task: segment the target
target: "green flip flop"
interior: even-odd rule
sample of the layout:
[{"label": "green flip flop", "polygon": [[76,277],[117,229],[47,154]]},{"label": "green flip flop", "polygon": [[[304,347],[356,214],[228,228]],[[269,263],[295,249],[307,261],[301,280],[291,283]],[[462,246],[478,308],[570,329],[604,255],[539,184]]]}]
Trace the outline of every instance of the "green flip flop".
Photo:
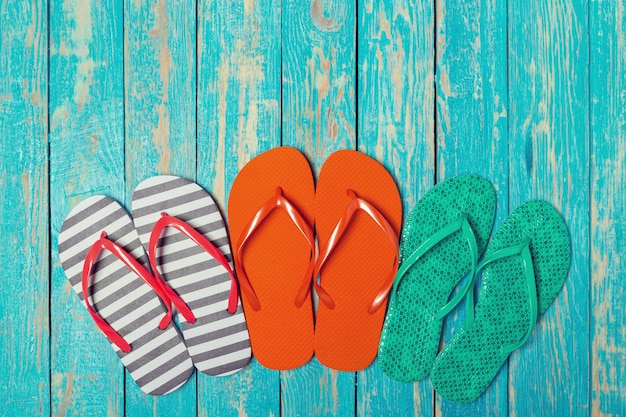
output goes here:
[{"label": "green flip flop", "polygon": [[496,201],[494,189],[486,179],[471,175],[460,175],[442,182],[433,188],[420,199],[407,219],[402,235],[400,247],[400,266],[391,292],[389,308],[382,332],[378,356],[378,361],[384,373],[395,380],[409,382],[420,380],[429,374],[439,347],[443,317],[453,309],[464,296],[469,284],[462,289],[449,301],[450,294],[463,277],[472,272],[488,241],[495,217]]},{"label": "green flip flop", "polygon": [[[539,314],[543,314],[561,290],[568,272],[571,252],[569,235],[563,219],[553,207],[544,202],[535,200],[526,202],[509,215],[490,243],[484,258],[478,266],[474,279],[482,270],[482,282],[475,310],[468,309],[466,323],[454,336],[437,357],[431,373],[431,381],[434,388],[442,397],[457,403],[466,403],[475,400],[486,390],[511,352],[522,346],[531,334]],[[473,291],[468,291],[467,296],[468,302],[473,306]]]}]

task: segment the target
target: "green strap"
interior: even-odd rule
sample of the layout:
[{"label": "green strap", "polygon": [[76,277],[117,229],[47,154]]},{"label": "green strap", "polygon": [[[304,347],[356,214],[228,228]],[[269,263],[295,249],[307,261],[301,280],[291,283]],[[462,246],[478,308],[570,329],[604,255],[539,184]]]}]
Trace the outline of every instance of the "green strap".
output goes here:
[{"label": "green strap", "polygon": [[[529,297],[530,317],[528,329],[522,338],[517,342],[512,343],[504,347],[508,354],[521,347],[529,338],[536,323],[538,314],[538,305],[536,283],[532,259],[530,252],[530,245],[531,239],[527,236],[520,244],[499,250],[484,258],[476,269],[476,274],[471,281],[474,282],[477,276],[483,268],[494,261],[513,256],[520,256],[523,263],[523,267],[527,282],[527,289]],[[467,305],[466,328],[470,329],[474,321],[474,298],[473,291],[468,292]]]},{"label": "green strap", "polygon": [[[475,271],[478,255],[477,245],[475,235],[468,221],[468,215],[464,212],[459,218],[432,235],[425,241],[407,258],[403,262],[400,266],[396,275],[392,291],[392,301],[396,294],[401,281],[412,266],[416,264],[418,260],[439,243],[456,232],[461,230],[469,246],[472,259],[471,266],[472,264],[471,276],[475,277]],[[472,285],[472,281],[470,281],[447,303],[437,313],[435,318],[440,319],[452,311],[468,292]]]}]

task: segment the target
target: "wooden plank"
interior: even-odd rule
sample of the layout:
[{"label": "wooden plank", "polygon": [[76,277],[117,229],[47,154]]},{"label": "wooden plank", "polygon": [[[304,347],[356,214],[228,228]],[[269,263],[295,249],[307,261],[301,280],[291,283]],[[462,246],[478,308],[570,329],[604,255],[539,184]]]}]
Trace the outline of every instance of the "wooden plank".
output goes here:
[{"label": "wooden plank", "polygon": [[48,63],[47,56],[48,38],[47,1],[16,2],[0,1],[0,74],[0,183],[0,237],[0,256],[4,261],[0,269],[0,284],[3,294],[0,298],[0,376],[0,402],[3,416],[42,416],[50,414],[49,292],[48,171]]},{"label": "wooden plank", "polygon": [[509,414],[544,416],[567,415],[580,416],[589,414],[589,307],[590,282],[589,271],[589,125],[588,56],[589,47],[587,2],[582,0],[558,1],[514,1],[509,8],[509,94],[510,112],[509,137],[514,138],[510,143],[510,182],[509,205],[511,209],[530,199],[546,200],[559,210],[567,224],[572,242],[572,257],[569,275],[559,296],[539,321],[527,343],[509,358]]},{"label": "wooden plank", "polygon": [[[316,176],[322,164],[335,149],[356,149],[355,126],[355,66],[356,62],[355,25],[355,3],[349,0],[300,2],[292,0],[283,2],[282,49],[283,77],[282,81],[283,101],[282,130],[282,144],[298,148],[309,158]],[[309,363],[297,369],[281,373],[281,393],[282,415],[339,415],[346,416],[355,414],[355,374],[333,371],[325,367],[314,358]]]},{"label": "wooden plank", "polygon": [[[233,2],[227,0],[205,1],[198,3],[198,147],[197,174],[198,182],[211,192],[225,215],[228,192],[237,173],[251,158],[264,151],[280,145],[280,31],[281,13],[279,0]],[[253,359],[250,365],[233,376],[216,378],[198,375],[198,416],[268,415],[275,416],[280,415],[279,372],[266,369]]]},{"label": "wooden plank", "polygon": [[[506,24],[507,20],[506,3],[483,0],[476,2],[465,2],[461,0],[445,0],[437,3],[436,63],[437,109],[437,180],[441,181],[459,174],[475,174],[487,178],[496,190],[498,205],[494,231],[498,228],[508,213],[508,179],[507,78]],[[507,368],[506,364],[482,397],[470,404],[458,405],[437,396],[435,415],[446,416],[489,415],[507,415]],[[465,322],[465,304],[462,304],[445,319],[444,343],[450,340]]]},{"label": "wooden plank", "polygon": [[57,244],[57,236],[64,219],[72,207],[85,198],[97,194],[104,194],[123,201],[124,191],[123,34],[123,2],[118,0],[53,0],[50,4],[50,81],[50,140],[50,183],[52,259],[53,263],[51,291],[51,368],[51,412],[53,416],[123,415],[124,379],[123,366],[107,340],[99,331],[78,298],[71,289],[59,262]]},{"label": "wooden plank", "polygon": [[626,312],[623,301],[626,297],[626,196],[624,192],[626,187],[626,105],[626,1],[593,0],[590,4],[590,97],[591,153],[590,157],[591,239],[591,332],[590,336],[591,354],[591,411],[594,416],[619,415],[626,412]]},{"label": "wooden plank", "polygon": [[[420,196],[432,186],[434,178],[434,10],[431,3],[424,1],[412,1],[409,5],[396,1],[377,2],[370,0],[358,5],[358,100],[357,104],[358,124],[357,138],[359,150],[382,162],[395,178],[403,197],[405,218]],[[365,370],[357,373],[357,414],[366,416],[391,415],[401,416],[416,415],[428,416],[433,414],[433,391],[429,385],[422,383],[410,384],[397,382],[385,376],[376,362]]]},{"label": "wooden plank", "polygon": [[284,5],[284,17],[282,26],[283,46],[283,85],[282,144],[299,148],[310,160],[316,175],[329,154],[338,149],[355,149],[355,65],[356,61],[355,24],[355,2],[344,0],[339,1],[321,0],[302,2],[287,0]]},{"label": "wooden plank", "polygon": [[[139,2],[126,0],[124,18],[125,33],[124,46],[125,112],[126,204],[129,208],[134,188],[146,178],[161,174],[172,174],[195,180],[196,140],[196,79],[195,75],[196,61],[195,5],[191,2],[167,2],[163,0],[148,0]],[[127,416],[159,415],[166,416],[196,416],[196,378],[195,373],[181,389],[162,397],[149,396],[142,392],[133,380],[126,375],[125,410]]]}]

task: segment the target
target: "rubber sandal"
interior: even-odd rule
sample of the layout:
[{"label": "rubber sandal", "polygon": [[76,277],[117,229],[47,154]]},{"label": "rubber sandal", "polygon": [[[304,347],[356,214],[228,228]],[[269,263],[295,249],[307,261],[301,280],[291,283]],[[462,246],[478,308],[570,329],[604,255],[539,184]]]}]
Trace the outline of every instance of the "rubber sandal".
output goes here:
[{"label": "rubber sandal", "polygon": [[[475,311],[469,308],[466,323],[454,336],[437,357],[431,373],[432,386],[441,396],[456,403],[465,403],[473,401],[485,391],[511,353],[523,345],[532,333],[538,314],[543,314],[559,293],[567,276],[570,260],[570,239],[564,221],[556,210],[547,203],[535,200],[524,203],[509,216],[493,238],[477,270],[482,272],[482,281]],[[473,291],[468,291],[467,296],[473,306]]]},{"label": "rubber sandal", "polygon": [[69,213],[62,226],[58,240],[59,255],[66,275],[73,289],[84,303],[96,324],[109,339],[115,351],[134,380],[143,391],[152,395],[168,394],[183,385],[193,373],[193,365],[183,341],[171,320],[171,311],[163,307],[174,301],[162,289],[147,269],[148,260],[130,218],[124,208],[112,199],[100,195],[84,200]]},{"label": "rubber sandal", "polygon": [[182,178],[167,175],[149,178],[138,185],[133,194],[132,203],[133,219],[141,241],[148,253],[154,275],[177,294],[182,302],[176,305],[182,333],[190,355],[196,368],[207,375],[220,376],[232,374],[246,366],[251,357],[250,342],[242,307],[239,301],[237,285],[230,261],[231,255],[226,228],[218,207],[209,194],[197,184]]},{"label": "rubber sandal", "polygon": [[315,278],[319,275],[319,283],[315,282],[316,291],[319,297],[315,334],[315,353],[320,362],[330,368],[345,371],[356,371],[366,367],[375,359],[387,303],[387,295],[391,287],[398,265],[398,236],[402,215],[402,205],[400,195],[394,180],[382,165],[364,154],[349,149],[332,153],[321,169],[317,186],[315,201],[315,222],[319,245],[319,254],[314,273]]},{"label": "rubber sandal", "polygon": [[281,370],[292,369],[307,363],[313,355],[314,338],[313,313],[310,291],[314,261],[315,243],[313,233],[314,186],[312,173],[308,162],[299,151],[288,147],[279,147],[261,154],[250,161],[240,172],[233,183],[228,202],[229,225],[237,275],[239,282],[254,355],[261,364],[267,368]]},{"label": "rubber sandal", "polygon": [[444,316],[451,311],[469,288],[468,283],[448,302],[451,293],[464,276],[471,272],[486,245],[492,229],[496,207],[495,193],[491,184],[483,178],[470,175],[458,175],[437,185],[424,195],[412,210],[406,222],[401,239],[400,250],[401,263],[390,297],[389,309],[382,332],[378,362],[385,374],[398,381],[411,382],[420,380],[427,376],[437,355]]}]

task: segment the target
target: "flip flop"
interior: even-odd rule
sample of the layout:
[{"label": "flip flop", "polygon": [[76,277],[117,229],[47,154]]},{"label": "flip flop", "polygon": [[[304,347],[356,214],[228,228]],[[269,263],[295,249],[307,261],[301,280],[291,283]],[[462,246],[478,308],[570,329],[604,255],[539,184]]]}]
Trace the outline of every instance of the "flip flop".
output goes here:
[{"label": "flip flop", "polygon": [[313,276],[320,275],[319,282],[314,284],[319,298],[315,336],[315,353],[321,363],[333,369],[345,371],[355,371],[365,368],[375,359],[387,302],[387,295],[393,282],[398,265],[398,237],[402,215],[402,205],[399,192],[392,177],[380,163],[360,152],[345,150],[332,153],[321,168],[315,198],[315,220],[320,252]]},{"label": "flip flop", "polygon": [[450,294],[464,276],[471,272],[486,245],[492,229],[496,207],[495,191],[486,179],[470,175],[460,175],[444,181],[434,187],[422,197],[413,209],[406,222],[402,236],[400,248],[401,265],[398,271],[390,297],[389,309],[382,332],[378,361],[384,373],[395,380],[406,382],[417,381],[427,376],[437,355],[444,316],[452,310],[464,296],[470,284],[461,289],[449,303]]},{"label": "flip flop", "polygon": [[130,218],[124,208],[108,197],[94,196],[83,201],[71,210],[63,224],[58,239],[59,255],[66,275],[73,289],[84,303],[96,324],[109,339],[115,351],[134,380],[143,391],[152,395],[168,394],[183,385],[193,373],[193,365],[183,341],[171,320],[171,312],[165,309],[161,299],[169,306],[170,299],[147,269],[148,260]]},{"label": "flip flop", "polygon": [[250,361],[251,351],[245,317],[239,300],[237,286],[230,261],[231,255],[226,228],[218,207],[209,194],[197,184],[180,177],[165,175],[150,178],[139,184],[133,193],[132,204],[133,219],[142,244],[147,248],[152,269],[158,280],[162,280],[178,294],[182,303],[176,305],[182,333],[190,355],[196,368],[207,375],[220,376],[232,374],[242,369]]},{"label": "flip flop", "polygon": [[261,154],[250,161],[239,173],[232,186],[228,203],[228,215],[236,270],[239,282],[254,355],[264,367],[280,370],[296,368],[308,362],[313,354],[314,339],[313,312],[310,291],[314,261],[315,244],[312,227],[313,222],[314,192],[313,176],[308,162],[299,151],[288,147],[279,147]]},{"label": "flip flop", "polygon": [[[475,400],[485,391],[511,353],[523,345],[532,333],[538,314],[543,314],[559,293],[567,276],[570,260],[570,239],[564,221],[556,210],[547,203],[535,200],[526,202],[509,215],[502,226],[495,234],[477,271],[482,271],[482,282],[475,310],[468,309],[466,324],[458,331],[437,357],[431,373],[431,381],[435,390],[446,399],[458,403],[465,403]],[[466,295],[473,306],[473,290]]]}]

